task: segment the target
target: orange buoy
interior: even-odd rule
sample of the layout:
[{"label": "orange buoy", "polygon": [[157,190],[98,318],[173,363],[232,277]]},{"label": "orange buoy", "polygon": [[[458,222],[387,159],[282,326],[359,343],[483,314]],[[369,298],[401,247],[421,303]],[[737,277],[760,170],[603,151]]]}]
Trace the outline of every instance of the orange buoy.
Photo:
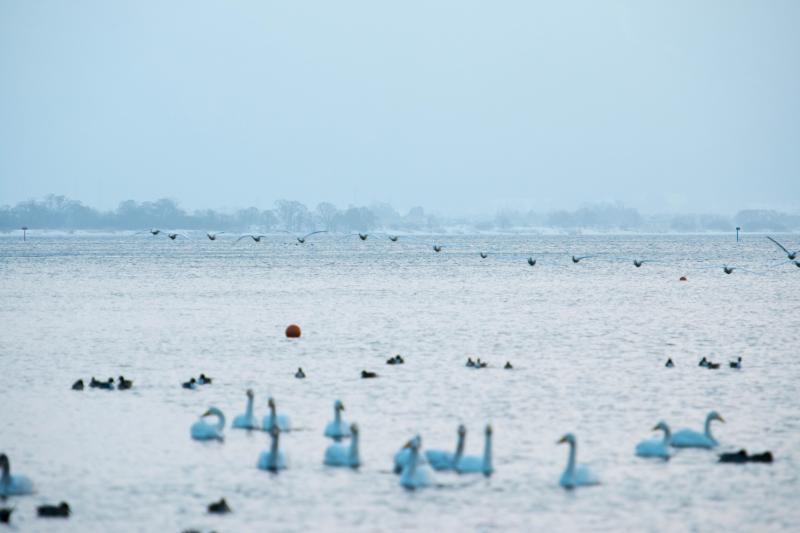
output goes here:
[{"label": "orange buoy", "polygon": [[679,279],[679,281],[688,281],[686,276],[681,276]]},{"label": "orange buoy", "polygon": [[295,324],[291,324],[286,328],[285,332],[286,338],[299,338],[301,335],[301,330],[299,326]]}]

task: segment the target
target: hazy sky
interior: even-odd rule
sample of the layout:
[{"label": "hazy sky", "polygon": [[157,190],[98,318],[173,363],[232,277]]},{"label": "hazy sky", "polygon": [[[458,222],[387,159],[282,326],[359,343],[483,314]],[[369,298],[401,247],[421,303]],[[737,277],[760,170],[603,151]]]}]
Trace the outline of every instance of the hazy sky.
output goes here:
[{"label": "hazy sky", "polygon": [[402,209],[419,204],[444,213],[492,212],[499,207],[548,209],[615,200],[646,211],[732,211],[749,206],[799,210],[800,202],[800,1],[501,1],[430,0],[420,1],[108,1],[0,0],[0,205],[52,193],[62,193],[96,207],[114,207],[121,199],[177,198],[185,207],[269,207],[278,198],[298,199],[312,206],[323,199],[342,206],[387,201]]}]

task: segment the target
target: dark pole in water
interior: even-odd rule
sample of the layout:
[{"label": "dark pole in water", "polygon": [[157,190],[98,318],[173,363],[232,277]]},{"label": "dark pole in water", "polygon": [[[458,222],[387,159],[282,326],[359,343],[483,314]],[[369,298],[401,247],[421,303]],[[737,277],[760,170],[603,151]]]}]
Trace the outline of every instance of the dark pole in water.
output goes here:
[{"label": "dark pole in water", "polygon": [[23,226],[21,229],[23,230],[23,241],[26,241],[26,232],[28,228],[27,226]]},{"label": "dark pole in water", "polygon": [[741,228],[738,225],[736,228],[736,241],[739,242],[739,233]]}]

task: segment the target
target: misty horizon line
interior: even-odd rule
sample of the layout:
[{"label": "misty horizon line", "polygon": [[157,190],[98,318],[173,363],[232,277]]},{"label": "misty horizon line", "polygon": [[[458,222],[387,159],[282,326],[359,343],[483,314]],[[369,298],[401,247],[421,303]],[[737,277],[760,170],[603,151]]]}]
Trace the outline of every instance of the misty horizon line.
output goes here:
[{"label": "misty horizon line", "polygon": [[175,198],[164,198],[148,201],[123,200],[115,209],[98,209],[63,195],[50,194],[41,198],[22,201],[14,205],[0,205],[0,232],[22,228],[78,230],[82,229],[137,230],[154,227],[166,227],[194,230],[266,231],[282,230],[299,232],[317,230],[340,231],[368,231],[379,229],[438,232],[456,226],[477,231],[506,231],[529,228],[551,228],[570,231],[585,229],[663,232],[730,231],[738,227],[751,231],[791,231],[800,229],[800,213],[789,213],[772,209],[744,209],[730,215],[710,213],[666,213],[644,214],[619,202],[584,203],[576,209],[527,210],[508,208],[471,215],[442,215],[429,212],[422,206],[412,207],[403,214],[386,202],[374,202],[368,206],[350,205],[343,209],[329,202],[321,202],[311,209],[298,200],[276,200],[272,209],[251,207],[235,209],[183,209]]}]

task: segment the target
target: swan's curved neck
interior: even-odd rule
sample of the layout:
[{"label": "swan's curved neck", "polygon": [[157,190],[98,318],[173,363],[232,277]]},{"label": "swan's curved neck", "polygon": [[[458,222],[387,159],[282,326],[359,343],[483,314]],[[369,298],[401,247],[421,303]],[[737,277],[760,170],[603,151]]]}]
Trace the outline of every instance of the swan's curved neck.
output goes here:
[{"label": "swan's curved neck", "polygon": [[278,461],[279,436],[278,431],[272,434],[271,448],[270,457],[270,468],[274,469],[277,467]]},{"label": "swan's curved neck", "polygon": [[486,471],[491,470],[491,456],[492,452],[491,437],[491,433],[486,433],[483,460],[483,470]]},{"label": "swan's curved neck", "polygon": [[248,398],[246,410],[246,416],[249,420],[253,415],[253,398],[252,396],[248,396]]},{"label": "swan's curved neck", "polygon": [[666,427],[662,428],[663,432],[664,432],[664,436],[663,440],[664,444],[669,444],[669,443],[671,439],[671,431],[669,427]]},{"label": "swan's curved neck", "polygon": [[713,436],[711,432],[711,422],[714,420],[710,417],[707,417],[706,421],[705,422],[705,436],[713,440]]},{"label": "swan's curved neck", "polygon": [[576,456],[576,443],[570,441],[570,449],[566,471],[571,477],[574,472]]},{"label": "swan's curved neck", "polygon": [[2,466],[2,477],[0,477],[1,480],[5,482],[9,479],[10,479],[10,465],[8,462],[4,462]]},{"label": "swan's curved neck", "polygon": [[359,462],[358,433],[354,432],[352,434],[349,452],[349,457],[351,464],[355,464]]},{"label": "swan's curved neck", "polygon": [[270,406],[270,412],[274,420],[276,417],[276,407],[274,403],[271,403]]},{"label": "swan's curved neck", "polygon": [[410,478],[413,478],[416,470],[418,459],[418,450],[416,446],[411,447],[411,455],[409,459],[408,468],[408,474]]},{"label": "swan's curved neck", "polygon": [[455,454],[456,461],[462,457],[464,449],[465,441],[465,433],[459,433],[457,443]]},{"label": "swan's curved neck", "polygon": [[335,409],[335,419],[334,417],[335,422],[337,425],[341,424],[341,413],[340,415],[341,409],[337,406]]},{"label": "swan's curved neck", "polygon": [[224,414],[220,411],[219,412],[218,410],[213,413],[218,417],[217,430],[219,430],[220,431],[224,429],[225,423],[225,418]]}]

